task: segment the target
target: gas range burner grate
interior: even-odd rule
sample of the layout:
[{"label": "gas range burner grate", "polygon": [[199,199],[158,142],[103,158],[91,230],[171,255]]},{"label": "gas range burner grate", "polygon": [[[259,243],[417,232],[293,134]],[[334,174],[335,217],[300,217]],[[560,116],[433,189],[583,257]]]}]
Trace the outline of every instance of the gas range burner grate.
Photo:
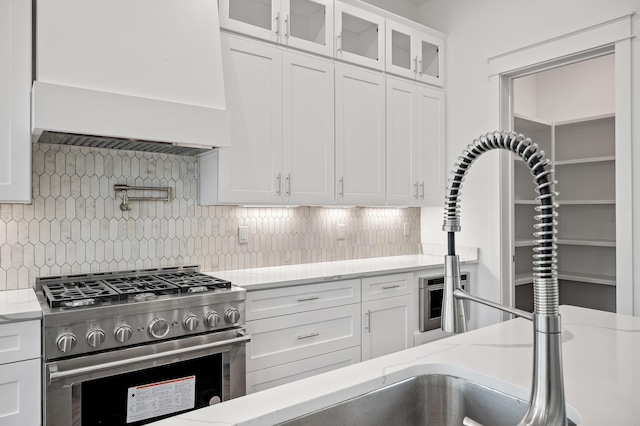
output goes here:
[{"label": "gas range burner grate", "polygon": [[43,284],[42,286],[48,305],[52,308],[64,307],[71,308],[97,304],[110,301],[115,301],[120,299],[119,294],[114,290],[99,280],[88,280],[86,281],[72,281]]},{"label": "gas range burner grate", "polygon": [[118,293],[121,295],[121,300],[127,300],[141,294],[166,295],[171,294],[180,293],[180,289],[176,286],[172,284],[157,278],[155,275],[145,275],[143,276],[131,276],[107,278],[103,280]]},{"label": "gas range burner grate", "polygon": [[175,271],[177,272],[162,273],[157,276],[179,287],[180,287],[181,292],[186,293],[209,291],[214,291],[220,289],[231,289],[231,282],[193,271]]}]

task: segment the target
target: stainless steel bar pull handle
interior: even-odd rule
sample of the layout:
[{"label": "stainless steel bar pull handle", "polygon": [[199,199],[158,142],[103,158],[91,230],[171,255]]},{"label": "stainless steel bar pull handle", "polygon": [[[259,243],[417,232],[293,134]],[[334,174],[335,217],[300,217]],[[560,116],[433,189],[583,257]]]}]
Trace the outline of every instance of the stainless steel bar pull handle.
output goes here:
[{"label": "stainless steel bar pull handle", "polygon": [[418,182],[416,181],[413,186],[414,186],[415,192],[414,198],[417,199],[419,198],[418,191]]},{"label": "stainless steel bar pull handle", "polygon": [[344,197],[344,177],[341,177],[339,180],[339,196]]},{"label": "stainless steel bar pull handle", "polygon": [[297,299],[298,302],[307,301],[315,300],[319,299],[319,296],[311,296],[307,297],[301,297]]},{"label": "stainless steel bar pull handle", "polygon": [[296,337],[298,338],[296,339],[301,340],[314,337],[319,336],[319,333],[315,332],[311,332],[311,333],[304,335],[300,335]]},{"label": "stainless steel bar pull handle", "polygon": [[423,60],[421,57],[420,60],[418,62],[418,70],[417,70],[420,75],[422,75],[424,71],[423,68]]},{"label": "stainless steel bar pull handle", "polygon": [[423,199],[425,198],[425,182],[423,181],[420,185],[420,198]]},{"label": "stainless steel bar pull handle", "polygon": [[291,196],[291,175],[292,174],[288,173],[286,179],[286,188],[287,186],[286,194],[287,196]]},{"label": "stainless steel bar pull handle", "polygon": [[371,311],[369,309],[365,314],[365,330],[370,333],[371,332],[370,315]]},{"label": "stainless steel bar pull handle", "polygon": [[280,13],[278,12],[275,17],[275,31],[276,35],[280,36],[280,23],[279,25],[280,17]]},{"label": "stainless steel bar pull handle", "polygon": [[289,15],[287,14],[285,18],[285,38],[288,38],[289,36]]},{"label": "stainless steel bar pull handle", "polygon": [[146,355],[134,358],[118,360],[85,367],[81,367],[76,369],[59,371],[50,371],[48,379],[49,383],[69,377],[72,377],[84,374],[88,374],[111,369],[129,365],[138,362],[145,362],[165,358],[169,358],[205,349],[210,349],[240,343],[246,343],[251,340],[251,336],[239,330],[237,334],[238,337],[233,338],[218,342],[213,342],[187,348],[178,349]]},{"label": "stainless steel bar pull handle", "polygon": [[276,192],[279,197],[281,195],[282,187],[281,177],[281,173],[278,173],[277,177],[276,178],[277,182],[276,187],[277,187]]},{"label": "stainless steel bar pull handle", "polygon": [[400,284],[396,284],[392,285],[388,285],[381,287],[386,290],[387,289],[399,288],[400,286]]},{"label": "stainless steel bar pull handle", "polygon": [[414,73],[418,73],[418,56],[414,57],[413,62],[414,67],[413,70]]},{"label": "stainless steel bar pull handle", "polygon": [[339,32],[336,38],[336,46],[337,52],[342,52],[342,32]]}]

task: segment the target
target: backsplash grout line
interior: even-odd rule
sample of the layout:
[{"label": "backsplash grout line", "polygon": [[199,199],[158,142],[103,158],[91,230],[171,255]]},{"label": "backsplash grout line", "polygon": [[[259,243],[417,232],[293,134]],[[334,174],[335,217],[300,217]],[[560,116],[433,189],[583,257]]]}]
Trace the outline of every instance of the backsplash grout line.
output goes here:
[{"label": "backsplash grout line", "polygon": [[[33,204],[0,204],[0,290],[32,288],[36,277],[176,265],[199,265],[202,271],[272,266],[419,253],[420,247],[420,208],[358,208],[346,209],[313,207],[281,208],[221,206],[198,206],[197,158],[162,154],[43,144],[33,144]],[[131,212],[122,212],[119,207],[121,201],[112,190],[116,183],[143,186],[169,186],[175,191],[172,202],[132,202]],[[248,244],[237,244],[237,228],[241,225],[249,226]],[[345,240],[337,240],[337,223],[345,223],[347,231]],[[411,236],[403,237],[403,223],[410,223]]]}]

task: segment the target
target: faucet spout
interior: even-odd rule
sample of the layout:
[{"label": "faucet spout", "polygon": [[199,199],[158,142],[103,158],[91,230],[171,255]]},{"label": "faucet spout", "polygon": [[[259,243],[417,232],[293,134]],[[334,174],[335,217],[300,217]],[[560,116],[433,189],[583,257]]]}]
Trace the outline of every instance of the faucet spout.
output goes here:
[{"label": "faucet spout", "polygon": [[[455,167],[448,191],[443,228],[448,234],[448,253],[445,257],[445,277],[442,310],[442,331],[458,333],[466,331],[466,316],[463,300],[469,300],[487,305],[533,321],[534,347],[533,381],[528,410],[518,426],[565,426],[567,422],[562,368],[561,339],[561,322],[559,312],[555,228],[557,224],[554,198],[557,194],[551,189],[555,181],[550,179],[553,173],[549,166],[550,161],[544,158],[544,152],[528,138],[512,132],[493,132],[476,139],[463,153]],[[506,149],[520,156],[531,170],[540,205],[536,207],[535,242],[533,266],[534,314],[525,312],[474,296],[462,290],[460,282],[459,259],[455,252],[455,232],[460,232],[459,201],[462,184],[471,164],[482,154],[492,149]]]}]

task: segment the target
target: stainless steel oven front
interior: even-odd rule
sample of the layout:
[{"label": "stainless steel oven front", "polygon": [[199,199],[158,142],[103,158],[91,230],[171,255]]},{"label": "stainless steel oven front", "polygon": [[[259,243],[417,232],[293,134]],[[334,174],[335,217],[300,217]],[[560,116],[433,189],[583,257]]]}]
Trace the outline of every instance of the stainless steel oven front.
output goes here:
[{"label": "stainless steel oven front", "polygon": [[180,413],[207,406],[245,394],[245,366],[246,342],[250,339],[242,327],[118,350],[87,355],[44,363],[45,390],[44,395],[45,416],[44,421],[45,426],[141,425]]},{"label": "stainless steel oven front", "polygon": [[[444,287],[444,276],[436,276],[434,277],[423,277],[419,279],[419,324],[421,332],[439,329],[441,325],[442,303]],[[469,272],[461,272],[461,285],[464,290],[468,289],[469,281]],[[468,306],[466,306],[466,312],[468,312]]]}]

